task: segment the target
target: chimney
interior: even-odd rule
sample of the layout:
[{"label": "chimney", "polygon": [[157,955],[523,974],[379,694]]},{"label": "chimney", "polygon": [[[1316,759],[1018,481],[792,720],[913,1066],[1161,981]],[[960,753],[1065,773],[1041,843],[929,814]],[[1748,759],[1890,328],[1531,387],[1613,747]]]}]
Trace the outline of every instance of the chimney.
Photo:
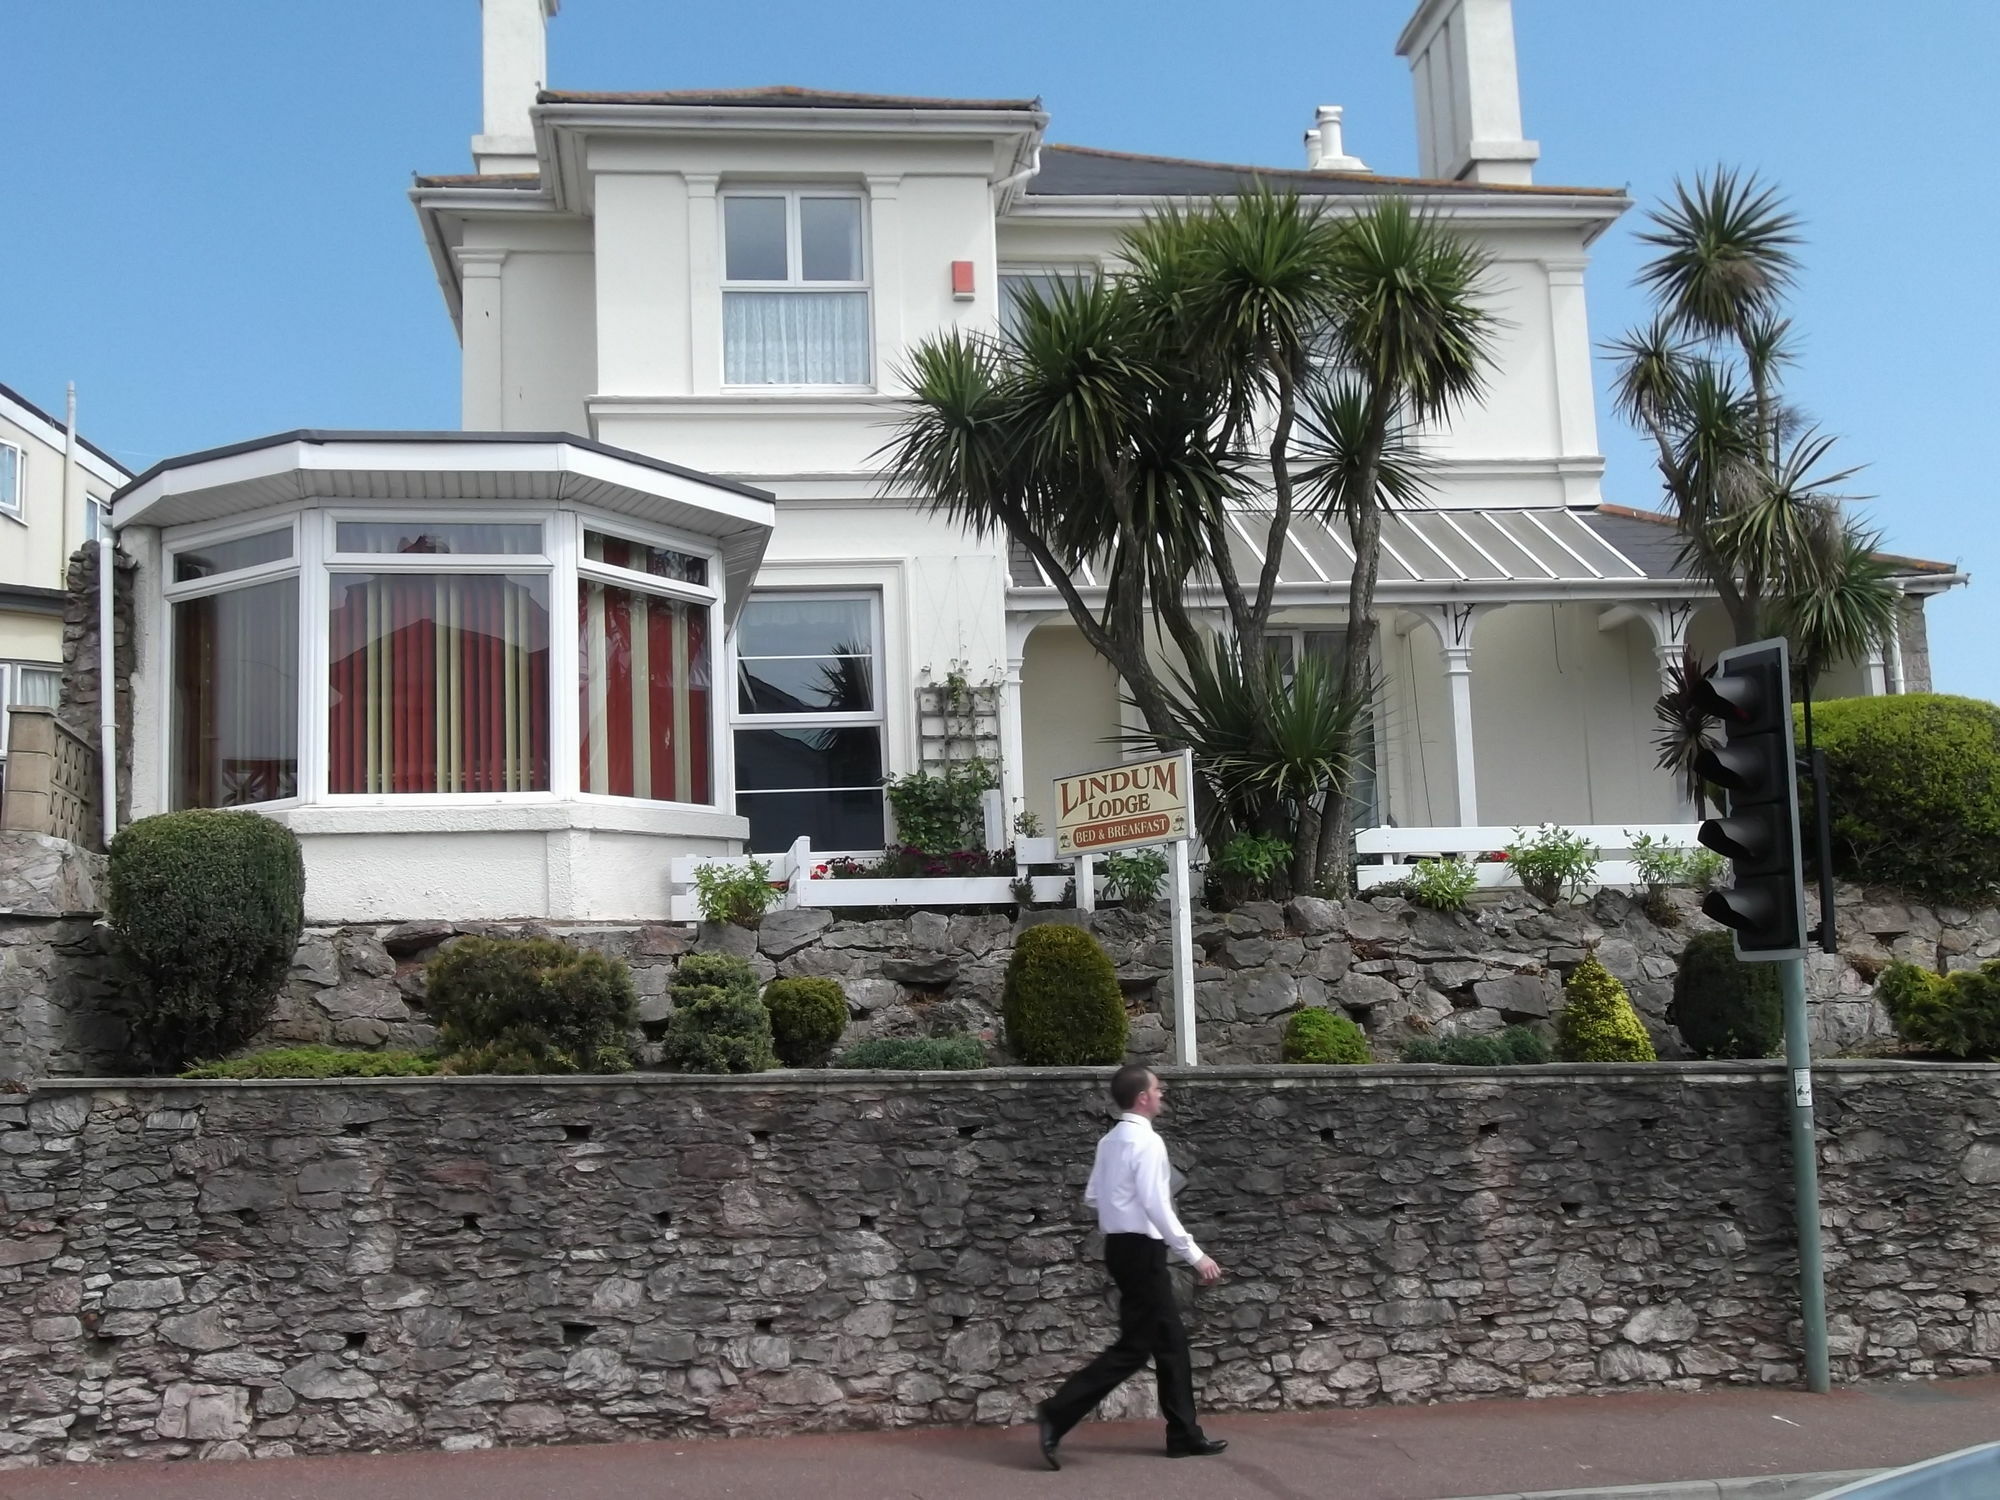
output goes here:
[{"label": "chimney", "polygon": [[530,112],[546,82],[546,21],[558,11],[561,0],[481,0],[483,60],[483,131],[471,140],[475,169],[483,174],[535,173],[537,164]]},{"label": "chimney", "polygon": [[1316,109],[1314,126],[1304,134],[1308,170],[1319,171],[1366,172],[1369,168],[1359,159],[1345,154],[1342,139],[1343,107],[1323,104]]},{"label": "chimney", "polygon": [[1398,40],[1396,54],[1409,59],[1415,87],[1421,175],[1427,178],[1495,184],[1529,185],[1540,145],[1523,138],[1511,0],[1421,0]]}]

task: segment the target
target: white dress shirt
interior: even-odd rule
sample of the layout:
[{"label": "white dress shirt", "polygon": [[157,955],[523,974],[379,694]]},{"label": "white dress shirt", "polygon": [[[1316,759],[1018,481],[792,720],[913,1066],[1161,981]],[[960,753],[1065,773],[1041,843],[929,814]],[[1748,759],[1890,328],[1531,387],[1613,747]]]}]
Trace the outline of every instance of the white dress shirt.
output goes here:
[{"label": "white dress shirt", "polygon": [[1098,1144],[1093,1170],[1084,1194],[1086,1205],[1096,1208],[1100,1229],[1105,1233],[1143,1234],[1165,1242],[1168,1249],[1191,1265],[1200,1263],[1204,1255],[1176,1217],[1171,1194],[1171,1169],[1167,1149],[1147,1118],[1127,1111]]}]

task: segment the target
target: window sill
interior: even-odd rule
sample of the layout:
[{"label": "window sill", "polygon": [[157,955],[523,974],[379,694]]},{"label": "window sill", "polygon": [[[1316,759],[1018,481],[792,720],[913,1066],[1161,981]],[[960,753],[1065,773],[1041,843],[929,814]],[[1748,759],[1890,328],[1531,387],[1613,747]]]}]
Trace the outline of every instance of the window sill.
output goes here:
[{"label": "window sill", "polygon": [[718,809],[615,800],[550,799],[546,800],[454,806],[433,801],[415,805],[342,805],[318,804],[271,810],[266,814],[302,836],[329,835],[536,832],[579,830],[742,841],[748,838],[748,820]]}]

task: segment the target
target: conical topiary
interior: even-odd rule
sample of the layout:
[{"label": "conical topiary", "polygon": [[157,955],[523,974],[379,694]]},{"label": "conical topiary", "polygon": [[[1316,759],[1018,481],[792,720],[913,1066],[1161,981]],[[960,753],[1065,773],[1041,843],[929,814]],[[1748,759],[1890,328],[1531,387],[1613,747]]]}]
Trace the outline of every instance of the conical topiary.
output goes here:
[{"label": "conical topiary", "polygon": [[1035,1066],[1115,1065],[1124,1059],[1128,1037],[1128,1023],[1113,964],[1092,935],[1078,928],[1057,923],[1031,927],[1018,938],[1006,974],[1002,1005],[1007,1047],[1021,1062]]},{"label": "conical topiary", "polygon": [[1623,986],[1592,953],[1572,972],[1565,986],[1565,1004],[1557,1023],[1557,1057],[1564,1062],[1656,1062],[1656,1051]]}]

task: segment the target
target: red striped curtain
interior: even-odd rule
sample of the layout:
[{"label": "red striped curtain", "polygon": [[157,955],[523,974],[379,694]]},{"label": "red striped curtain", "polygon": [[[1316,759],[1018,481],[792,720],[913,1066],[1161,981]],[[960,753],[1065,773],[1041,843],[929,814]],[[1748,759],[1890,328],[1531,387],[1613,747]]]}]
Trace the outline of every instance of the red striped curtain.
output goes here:
[{"label": "red striped curtain", "polygon": [[487,793],[549,789],[549,668],[547,580],[539,575],[334,574],[332,584],[329,790],[335,793]]},{"label": "red striped curtain", "polygon": [[707,636],[708,608],[585,580],[579,586],[582,790],[590,793],[692,803],[711,803],[710,669]]}]

